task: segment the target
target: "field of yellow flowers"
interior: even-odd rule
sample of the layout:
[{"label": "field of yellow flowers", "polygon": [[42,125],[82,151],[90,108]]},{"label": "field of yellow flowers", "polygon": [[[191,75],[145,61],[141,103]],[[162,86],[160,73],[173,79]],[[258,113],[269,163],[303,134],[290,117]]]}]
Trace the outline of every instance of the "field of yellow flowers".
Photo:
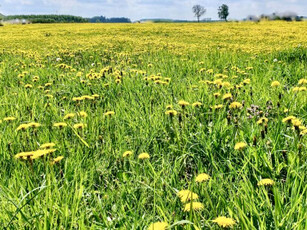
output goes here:
[{"label": "field of yellow flowers", "polygon": [[307,22],[272,22],[246,23],[160,24],[91,24],[7,25],[0,28],[0,225],[0,229],[197,229],[307,229],[307,157],[306,153],[307,135]]}]

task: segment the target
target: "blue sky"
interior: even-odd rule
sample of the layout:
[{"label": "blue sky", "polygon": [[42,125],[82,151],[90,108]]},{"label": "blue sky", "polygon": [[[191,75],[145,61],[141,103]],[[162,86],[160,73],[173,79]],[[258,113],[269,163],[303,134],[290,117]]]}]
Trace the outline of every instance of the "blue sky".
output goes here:
[{"label": "blue sky", "polygon": [[300,15],[307,15],[307,0],[0,0],[0,12],[6,15],[11,14],[69,14],[87,17],[102,15],[109,17],[123,16],[128,17],[134,20],[145,18],[161,18],[184,19],[192,20],[194,17],[191,9],[193,5],[198,4],[205,6],[207,12],[204,17],[208,18],[217,19],[217,7],[224,3],[230,6],[230,18],[235,19],[241,19],[251,14],[258,15],[262,13],[282,12],[289,11],[298,13]]}]

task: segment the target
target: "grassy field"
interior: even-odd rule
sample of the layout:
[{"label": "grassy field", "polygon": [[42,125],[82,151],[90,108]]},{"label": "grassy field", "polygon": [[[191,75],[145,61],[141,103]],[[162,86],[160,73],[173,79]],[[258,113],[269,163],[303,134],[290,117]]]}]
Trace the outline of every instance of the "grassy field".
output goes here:
[{"label": "grassy field", "polygon": [[235,229],[307,229],[307,158],[306,154],[307,126],[307,22],[263,22],[255,23],[169,24],[96,24],[8,25],[0,28],[0,229],[217,229],[231,227]]}]

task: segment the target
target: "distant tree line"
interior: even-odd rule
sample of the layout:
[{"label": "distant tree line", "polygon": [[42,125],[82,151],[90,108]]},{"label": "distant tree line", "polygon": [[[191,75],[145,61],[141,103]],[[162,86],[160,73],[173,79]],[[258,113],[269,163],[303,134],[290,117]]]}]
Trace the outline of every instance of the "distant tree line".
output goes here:
[{"label": "distant tree line", "polygon": [[92,23],[131,23],[131,20],[128,18],[123,17],[107,18],[104,16],[94,16],[96,17],[89,18],[88,21]]},{"label": "distant tree line", "polygon": [[270,20],[276,20],[293,21],[302,21],[303,19],[303,17],[302,16],[298,16],[296,13],[292,12],[286,12],[284,13],[263,14],[259,16],[260,17],[253,15],[249,15],[246,19],[246,20],[253,21]]},{"label": "distant tree line", "polygon": [[88,22],[95,23],[131,23],[131,21],[129,18],[121,17],[111,18],[107,18],[103,16],[98,16],[91,18],[85,18],[77,16],[67,15],[8,15],[10,16],[5,16],[2,18],[6,21],[18,19],[21,20],[26,20],[27,22],[34,23],[84,23]]},{"label": "distant tree line", "polygon": [[67,22],[72,23],[80,23],[87,22],[87,19],[78,16],[66,15],[10,15],[4,17],[4,20],[12,20],[16,19],[23,20],[23,19],[33,23],[63,23]]}]

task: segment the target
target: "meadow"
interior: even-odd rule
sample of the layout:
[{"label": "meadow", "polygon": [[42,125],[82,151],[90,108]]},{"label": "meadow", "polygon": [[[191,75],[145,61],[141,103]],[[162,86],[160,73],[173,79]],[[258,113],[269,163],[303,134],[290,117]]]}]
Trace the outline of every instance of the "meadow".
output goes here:
[{"label": "meadow", "polygon": [[222,229],[307,229],[307,163],[306,159],[307,129],[307,22],[244,22],[238,23],[166,24],[61,24],[39,25],[5,25],[0,31],[0,229]]}]

